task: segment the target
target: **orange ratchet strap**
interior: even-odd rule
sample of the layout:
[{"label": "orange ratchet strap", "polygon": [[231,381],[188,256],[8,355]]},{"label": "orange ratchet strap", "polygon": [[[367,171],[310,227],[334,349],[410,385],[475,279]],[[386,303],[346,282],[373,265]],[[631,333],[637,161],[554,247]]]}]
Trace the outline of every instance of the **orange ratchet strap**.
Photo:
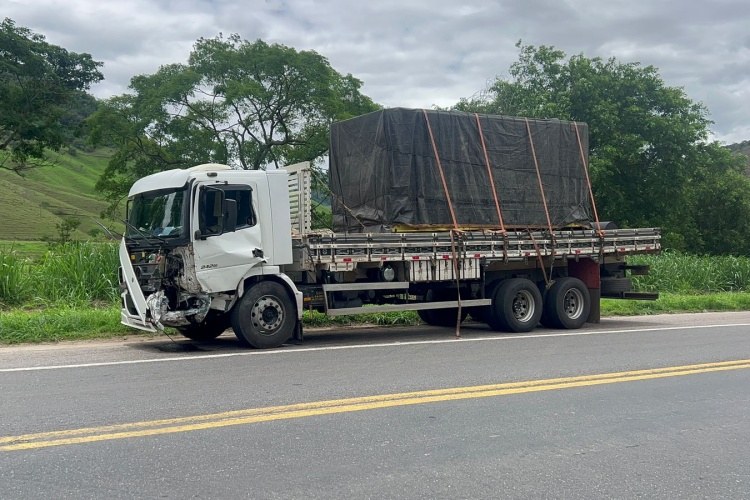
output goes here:
[{"label": "orange ratchet strap", "polygon": [[591,183],[588,170],[588,166],[586,162],[581,139],[577,122],[573,122],[573,124],[576,134],[583,168],[591,201],[595,219],[596,226],[596,230],[599,236],[603,238],[603,233],[601,229],[600,223],[596,206]]},{"label": "orange ratchet strap", "polygon": [[476,120],[486,165],[494,201],[497,213],[501,231],[505,233],[505,229],[498,197],[495,187],[494,179],[489,159],[485,141],[479,116],[476,112],[475,115]]},{"label": "orange ratchet strap", "polygon": [[458,229],[457,221],[448,189],[444,173],[437,149],[436,144],[426,109],[423,109],[423,113],[425,118],[430,138],[439,173],[448,205],[453,224],[455,229]]},{"label": "orange ratchet strap", "polygon": [[534,162],[544,208],[549,230],[550,231],[550,235],[554,240],[554,235],[550,217],[547,203],[545,195],[537,158],[534,145],[529,123],[528,118],[525,118],[525,121],[531,149]]}]

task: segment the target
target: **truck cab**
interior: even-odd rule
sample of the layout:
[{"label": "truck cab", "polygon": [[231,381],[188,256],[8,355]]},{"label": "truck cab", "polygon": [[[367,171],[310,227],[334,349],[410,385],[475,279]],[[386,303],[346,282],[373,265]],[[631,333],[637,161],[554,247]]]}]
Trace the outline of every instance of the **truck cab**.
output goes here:
[{"label": "truck cab", "polygon": [[120,247],[122,311],[123,324],[150,331],[162,330],[164,326],[174,327],[189,338],[206,339],[215,337],[231,326],[244,343],[258,347],[288,339],[299,326],[302,308],[302,295],[279,267],[292,261],[291,227],[286,171],[245,171],[218,164],[204,164],[189,169],[160,172],[138,180],[132,187],[128,195],[126,231]]}]

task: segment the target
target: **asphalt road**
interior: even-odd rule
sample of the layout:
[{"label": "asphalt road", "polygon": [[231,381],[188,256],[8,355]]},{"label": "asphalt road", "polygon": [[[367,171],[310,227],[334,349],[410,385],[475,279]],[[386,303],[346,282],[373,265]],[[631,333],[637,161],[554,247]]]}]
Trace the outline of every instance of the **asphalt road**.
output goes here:
[{"label": "asphalt road", "polygon": [[450,330],[420,327],[307,332],[305,343],[268,351],[244,350],[229,333],[207,344],[165,338],[0,348],[0,498],[750,498],[750,312],[609,319],[575,332],[541,329],[526,335],[498,335],[479,325],[465,325],[458,341]]}]

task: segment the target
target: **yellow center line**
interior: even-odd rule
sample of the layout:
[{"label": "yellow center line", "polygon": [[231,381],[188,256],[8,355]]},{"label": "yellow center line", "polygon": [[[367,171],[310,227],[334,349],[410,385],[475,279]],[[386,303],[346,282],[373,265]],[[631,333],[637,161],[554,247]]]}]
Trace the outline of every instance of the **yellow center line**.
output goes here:
[{"label": "yellow center line", "polygon": [[750,359],[589,375],[486,385],[388,394],[248,409],[201,415],[39,433],[0,437],[0,451],[10,451],[34,449],[57,446],[185,432],[272,421],[411,405],[527,393],[644,380],[750,368]]}]

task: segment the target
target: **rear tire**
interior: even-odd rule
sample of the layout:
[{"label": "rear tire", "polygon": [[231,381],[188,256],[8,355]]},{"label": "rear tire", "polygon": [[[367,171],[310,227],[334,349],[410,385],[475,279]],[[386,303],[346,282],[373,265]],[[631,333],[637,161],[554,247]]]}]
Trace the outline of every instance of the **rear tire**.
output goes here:
[{"label": "rear tire", "polygon": [[517,333],[528,332],[535,328],[539,322],[542,312],[542,298],[541,293],[535,283],[527,279],[513,278],[500,282],[493,294],[493,300],[487,320],[492,329]]},{"label": "rear tire", "polygon": [[581,280],[571,277],[564,277],[556,280],[547,292],[544,302],[543,324],[551,328],[568,329],[577,329],[583,326],[588,318],[591,306],[590,294],[586,286]]},{"label": "rear tire", "polygon": [[234,306],[231,316],[232,327],[237,337],[242,344],[259,349],[279,347],[293,336],[297,319],[295,307],[284,286],[276,282],[270,281],[262,281],[252,286]]},{"label": "rear tire", "polygon": [[177,330],[186,338],[197,341],[206,341],[215,339],[230,327],[230,321],[229,314],[216,311],[210,310],[202,323],[176,327]]}]

